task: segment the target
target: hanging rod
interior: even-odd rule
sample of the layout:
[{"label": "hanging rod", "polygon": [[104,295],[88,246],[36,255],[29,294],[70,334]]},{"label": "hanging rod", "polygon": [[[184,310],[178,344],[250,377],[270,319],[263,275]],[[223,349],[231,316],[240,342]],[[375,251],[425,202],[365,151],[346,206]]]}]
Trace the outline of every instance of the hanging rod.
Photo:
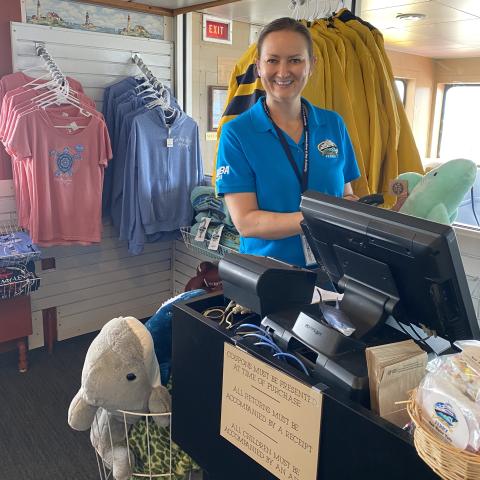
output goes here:
[{"label": "hanging rod", "polygon": [[155,76],[141,58],[138,53],[132,53],[132,60],[138,67],[142,73],[151,84],[155,88],[162,90],[164,86]]},{"label": "hanging rod", "polygon": [[68,84],[66,77],[46,49],[44,44],[35,42],[35,51],[37,56],[41,57],[44,61],[48,70],[52,76],[53,80],[57,82],[60,85],[64,86]]}]

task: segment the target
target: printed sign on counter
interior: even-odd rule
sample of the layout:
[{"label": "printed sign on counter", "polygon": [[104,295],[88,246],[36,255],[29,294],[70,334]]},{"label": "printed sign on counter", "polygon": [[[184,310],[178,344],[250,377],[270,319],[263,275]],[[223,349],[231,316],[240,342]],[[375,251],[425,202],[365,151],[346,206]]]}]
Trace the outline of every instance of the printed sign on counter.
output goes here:
[{"label": "printed sign on counter", "polygon": [[316,480],[317,472],[323,393],[316,389],[300,382],[236,347],[225,342],[224,347],[224,360],[221,419],[221,435],[255,461],[281,480]]}]

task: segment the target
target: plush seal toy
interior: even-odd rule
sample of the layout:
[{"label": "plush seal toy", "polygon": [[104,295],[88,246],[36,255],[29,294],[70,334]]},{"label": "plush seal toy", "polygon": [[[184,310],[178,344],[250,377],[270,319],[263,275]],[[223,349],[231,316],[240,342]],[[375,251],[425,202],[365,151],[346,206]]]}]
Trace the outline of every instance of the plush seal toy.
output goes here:
[{"label": "plush seal toy", "polygon": [[[120,411],[127,411],[133,413],[168,413],[171,408],[171,400],[167,389],[161,384],[159,367],[151,334],[141,322],[133,317],[120,317],[109,321],[101,330],[88,349],[83,368],[81,386],[70,405],[68,413],[68,423],[73,429],[82,431],[90,429],[90,437],[93,446],[117,480],[128,480],[132,474],[133,460],[129,458],[125,435],[126,423],[128,428],[141,419],[139,415],[125,415]],[[169,416],[152,416],[159,426],[168,426]]]}]

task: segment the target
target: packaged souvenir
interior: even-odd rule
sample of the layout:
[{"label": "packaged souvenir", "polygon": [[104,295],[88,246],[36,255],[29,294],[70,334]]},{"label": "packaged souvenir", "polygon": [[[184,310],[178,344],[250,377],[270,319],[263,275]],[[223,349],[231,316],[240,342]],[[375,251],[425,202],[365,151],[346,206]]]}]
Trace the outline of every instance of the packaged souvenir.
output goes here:
[{"label": "packaged souvenir", "polygon": [[417,392],[416,400],[420,408],[423,421],[448,443],[457,448],[473,452],[480,452],[480,364],[476,361],[480,359],[480,342],[470,341],[468,342],[457,342],[456,347],[464,349],[460,353],[436,358],[427,364],[427,374],[422,381]]}]

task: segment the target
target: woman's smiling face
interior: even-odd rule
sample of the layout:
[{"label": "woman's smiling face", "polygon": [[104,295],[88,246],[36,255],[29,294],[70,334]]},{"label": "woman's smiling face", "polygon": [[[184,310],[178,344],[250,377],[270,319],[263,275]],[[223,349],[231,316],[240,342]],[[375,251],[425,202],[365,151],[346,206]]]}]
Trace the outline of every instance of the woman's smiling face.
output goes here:
[{"label": "woman's smiling face", "polygon": [[296,100],[301,94],[307,82],[311,72],[312,62],[309,57],[307,42],[302,34],[288,30],[270,32],[265,38],[261,47],[260,57],[257,61],[257,68],[263,86],[269,98],[274,101],[287,102]]}]

